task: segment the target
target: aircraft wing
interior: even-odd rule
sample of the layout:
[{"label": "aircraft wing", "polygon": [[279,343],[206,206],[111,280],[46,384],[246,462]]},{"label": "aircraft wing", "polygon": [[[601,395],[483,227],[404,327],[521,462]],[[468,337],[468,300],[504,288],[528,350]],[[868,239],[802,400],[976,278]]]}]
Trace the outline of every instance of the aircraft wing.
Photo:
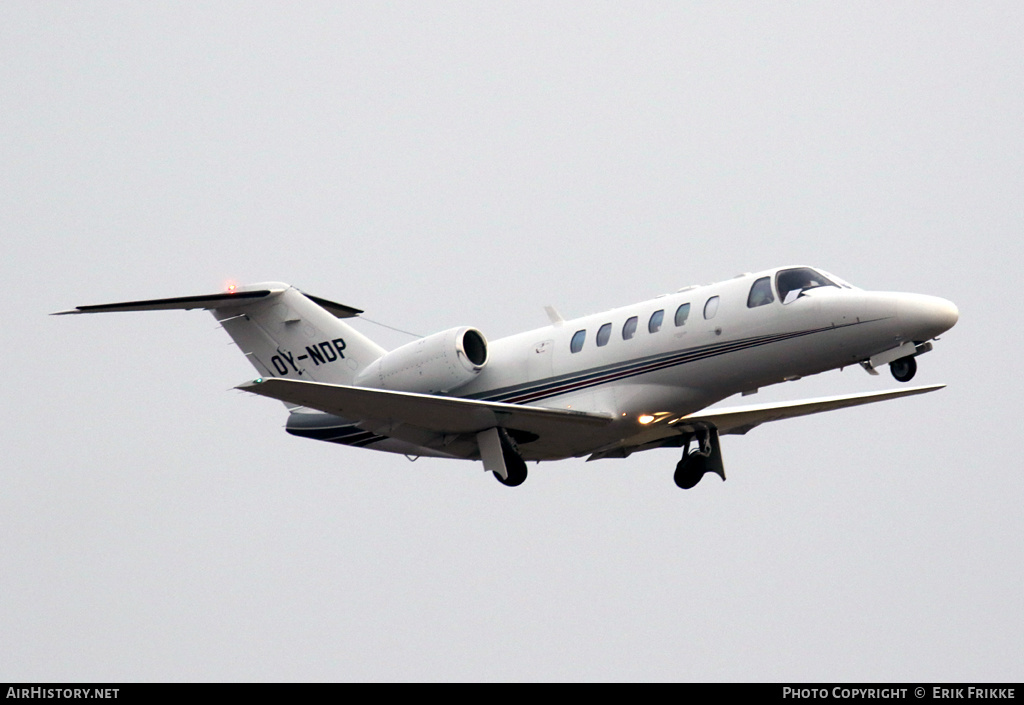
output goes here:
[{"label": "aircraft wing", "polygon": [[[240,384],[237,389],[334,415],[358,423],[362,428],[425,445],[435,445],[428,439],[457,436],[470,437],[489,428],[499,427],[532,434],[539,438],[538,445],[546,445],[561,438],[583,437],[613,421],[610,415],[414,393],[274,378]],[[720,435],[745,433],[763,423],[936,391],[946,385],[932,385],[912,388],[702,411],[681,418],[666,426],[664,435],[633,446],[606,448],[593,453],[589,458],[622,457],[635,451],[664,446],[666,439],[679,439],[681,431],[714,426]]]},{"label": "aircraft wing", "polygon": [[718,429],[719,434],[743,434],[763,423],[813,414],[908,396],[923,394],[941,389],[946,386],[941,384],[877,392],[827,397],[806,400],[707,410],[686,416],[673,423],[673,427],[688,430],[701,426],[713,426]]},{"label": "aircraft wing", "polygon": [[611,422],[612,416],[571,410],[555,409],[441,396],[275,378],[268,378],[239,385],[237,389],[313,409],[358,422],[361,426],[398,428],[405,425],[436,434],[473,434],[496,427],[523,431],[541,437],[598,428]]},{"label": "aircraft wing", "polygon": [[941,384],[885,391],[826,397],[791,402],[771,403],[738,407],[705,410],[688,415],[666,424],[660,431],[629,441],[602,448],[591,454],[588,460],[597,460],[607,458],[622,458],[639,451],[665,447],[678,447],[685,436],[681,433],[709,427],[716,429],[719,435],[733,434],[741,435],[764,423],[931,392],[945,387]]}]

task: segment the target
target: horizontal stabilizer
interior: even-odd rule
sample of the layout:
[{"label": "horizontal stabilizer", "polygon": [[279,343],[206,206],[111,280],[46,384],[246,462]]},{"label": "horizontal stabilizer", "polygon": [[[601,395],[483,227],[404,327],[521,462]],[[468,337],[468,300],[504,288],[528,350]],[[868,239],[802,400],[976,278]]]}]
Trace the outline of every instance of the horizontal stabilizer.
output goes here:
[{"label": "horizontal stabilizer", "polygon": [[[107,304],[79,306],[72,310],[58,312],[50,315],[62,315],[109,312],[131,312],[135,311],[213,309],[234,307],[257,301],[282,292],[284,288],[243,290],[206,295],[168,298],[112,303]],[[303,294],[307,298],[329,312],[337,318],[348,318],[357,316],[364,311],[319,297]]]},{"label": "horizontal stabilizer", "polygon": [[365,421],[407,425],[439,434],[475,434],[490,428],[501,427],[539,435],[566,433],[603,426],[611,422],[611,416],[570,410],[554,409],[440,396],[274,378],[268,378],[239,385],[237,389],[317,410],[357,422]]},{"label": "horizontal stabilizer", "polygon": [[94,305],[79,306],[72,310],[58,312],[50,315],[61,315],[110,312],[129,312],[134,311],[212,309],[239,305],[264,298],[276,292],[269,290],[257,290],[230,293],[146,300]]},{"label": "horizontal stabilizer", "polygon": [[341,304],[319,297],[303,293],[304,296],[331,313],[338,318],[347,318],[356,317],[363,313],[363,310]]},{"label": "horizontal stabilizer", "polygon": [[746,406],[703,411],[684,417],[672,425],[677,428],[697,427],[703,425],[709,425],[717,428],[720,435],[729,434],[742,434],[763,423],[813,414],[936,391],[946,386],[941,384],[876,392],[818,398],[799,401]]}]

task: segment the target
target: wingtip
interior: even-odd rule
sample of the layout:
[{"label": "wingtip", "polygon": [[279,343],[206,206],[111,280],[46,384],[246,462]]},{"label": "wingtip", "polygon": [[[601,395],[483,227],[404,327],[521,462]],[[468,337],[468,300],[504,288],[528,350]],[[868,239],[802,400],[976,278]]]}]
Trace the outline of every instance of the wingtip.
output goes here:
[{"label": "wingtip", "polygon": [[234,389],[247,392],[252,391],[253,388],[263,384],[265,378],[261,377],[255,379],[244,382],[235,386]]}]

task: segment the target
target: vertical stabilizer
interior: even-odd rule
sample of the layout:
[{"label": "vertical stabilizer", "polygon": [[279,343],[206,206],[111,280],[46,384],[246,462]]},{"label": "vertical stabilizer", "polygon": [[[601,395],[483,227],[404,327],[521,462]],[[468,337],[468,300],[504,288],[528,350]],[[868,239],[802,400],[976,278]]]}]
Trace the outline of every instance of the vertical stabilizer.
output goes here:
[{"label": "vertical stabilizer", "polygon": [[254,300],[238,299],[238,305],[220,305],[210,310],[261,375],[334,384],[351,384],[356,374],[383,354],[385,350],[337,317],[341,315],[353,316],[359,311],[308,295],[285,284],[269,283],[240,288],[238,293],[254,290],[271,290],[272,296]]}]

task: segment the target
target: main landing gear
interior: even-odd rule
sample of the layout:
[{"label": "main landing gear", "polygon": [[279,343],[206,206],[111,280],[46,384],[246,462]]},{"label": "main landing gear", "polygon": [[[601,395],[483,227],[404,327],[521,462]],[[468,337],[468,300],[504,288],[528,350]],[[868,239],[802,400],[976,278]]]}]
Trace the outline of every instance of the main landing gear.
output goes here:
[{"label": "main landing gear", "polygon": [[[684,441],[682,458],[676,466],[674,477],[675,482],[681,489],[690,489],[697,485],[706,473],[711,472],[720,476],[723,481],[726,480],[717,430],[713,428],[703,428],[688,436]],[[691,440],[697,440],[696,450],[690,450]]]},{"label": "main landing gear", "polygon": [[513,487],[523,484],[527,477],[527,466],[518,448],[517,441],[503,428],[491,428],[477,435],[482,460],[486,470],[493,472],[495,478],[500,483],[506,486]]},{"label": "main landing gear", "polygon": [[515,449],[511,448],[506,448],[503,443],[503,455],[507,474],[507,478],[502,478],[500,474],[495,471],[494,476],[502,485],[513,487],[521,485],[527,478],[527,467],[526,463]]}]

